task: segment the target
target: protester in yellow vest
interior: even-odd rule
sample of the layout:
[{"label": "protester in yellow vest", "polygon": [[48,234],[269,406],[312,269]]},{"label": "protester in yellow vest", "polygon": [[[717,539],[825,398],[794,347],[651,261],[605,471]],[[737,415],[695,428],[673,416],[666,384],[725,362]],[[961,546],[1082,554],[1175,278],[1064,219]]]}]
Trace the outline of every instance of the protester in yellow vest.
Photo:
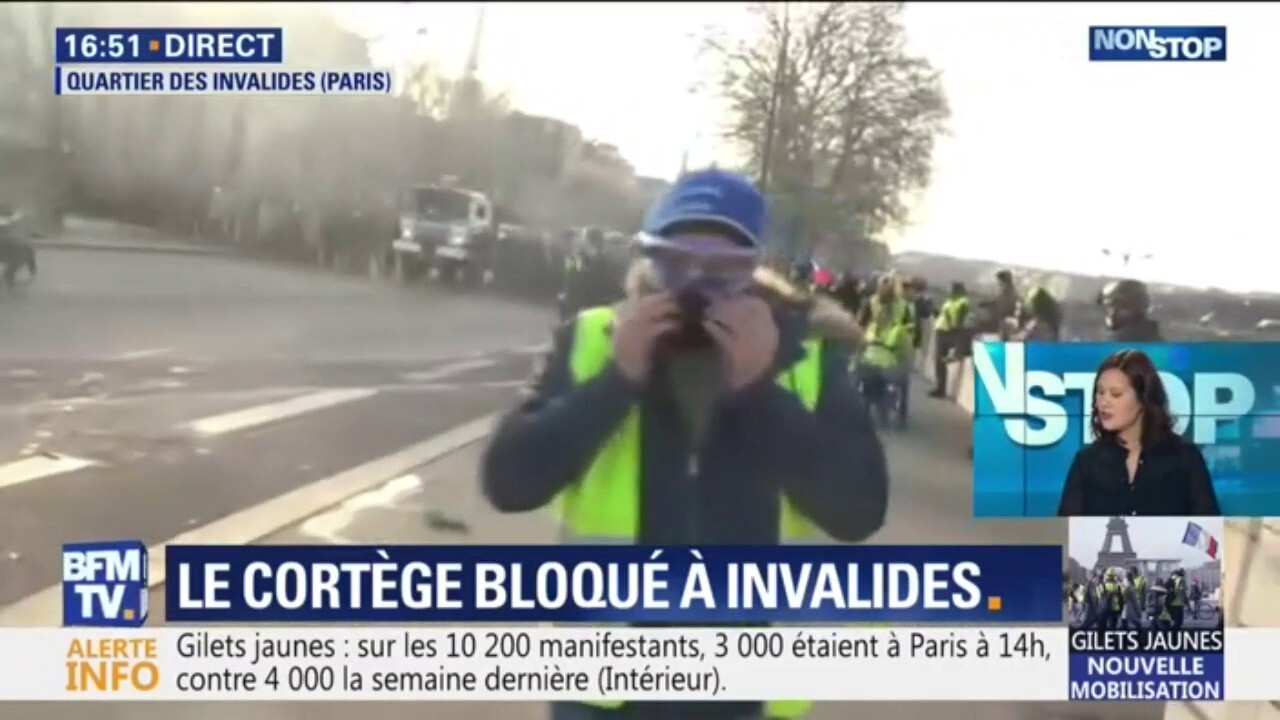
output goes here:
[{"label": "protester in yellow vest", "polygon": [[[814,332],[803,305],[785,301],[754,283],[766,220],[764,199],[746,178],[713,170],[687,174],[650,210],[641,239],[646,253],[631,272],[627,299],[618,306],[587,309],[556,333],[549,355],[526,400],[501,421],[482,460],[481,479],[486,497],[502,513],[554,508],[565,542],[672,545],[771,544],[789,541],[862,541],[883,524],[887,501],[885,455],[864,408],[850,384],[844,359]],[[807,701],[782,700],[765,703],[666,703],[650,712],[617,702],[553,704],[552,720],[620,720],[656,716],[694,720],[800,718],[811,707]]]},{"label": "protester in yellow vest", "polygon": [[937,398],[946,397],[948,369],[948,361],[951,357],[962,355],[969,337],[966,327],[970,306],[966,288],[963,282],[953,282],[948,298],[941,306],[935,326],[934,367],[935,387],[930,396]]},{"label": "protester in yellow vest", "polygon": [[1185,610],[1187,603],[1185,579],[1185,571],[1181,568],[1174,570],[1166,584],[1167,591],[1166,596],[1166,606],[1171,617],[1171,628],[1180,630],[1184,621]]},{"label": "protester in yellow vest", "polygon": [[[915,321],[913,307],[904,297],[898,282],[892,275],[885,275],[879,279],[875,295],[871,299],[864,313],[865,336],[857,372],[858,384],[869,405],[878,409],[883,421],[887,421],[890,410],[897,411],[899,423],[905,423],[908,400],[908,390],[911,354],[913,350],[912,337]],[[891,388],[897,390],[897,407],[887,407],[887,394]]]},{"label": "protester in yellow vest", "polygon": [[561,291],[559,299],[561,321],[574,317],[579,310],[599,304],[616,300],[620,295],[620,277],[615,277],[605,254],[605,236],[603,231],[597,228],[587,228],[582,231],[581,245],[572,249],[566,257]]},{"label": "protester in yellow vest", "polygon": [[1118,629],[1124,602],[1124,595],[1113,568],[1109,568],[1105,571],[1103,582],[1098,586],[1099,600],[1099,624],[1101,628],[1110,630]]},{"label": "protester in yellow vest", "polygon": [[1137,630],[1143,628],[1145,624],[1148,589],[1147,580],[1136,567],[1130,567],[1127,573],[1129,582],[1126,590],[1123,623],[1125,629]]}]

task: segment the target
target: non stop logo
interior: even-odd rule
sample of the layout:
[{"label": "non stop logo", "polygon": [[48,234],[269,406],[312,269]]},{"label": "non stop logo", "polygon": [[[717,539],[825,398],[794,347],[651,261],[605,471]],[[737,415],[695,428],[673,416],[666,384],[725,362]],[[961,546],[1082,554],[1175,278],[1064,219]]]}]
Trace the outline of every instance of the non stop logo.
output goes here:
[{"label": "non stop logo", "polygon": [[1226,26],[1092,26],[1090,30],[1090,61],[1226,61]]},{"label": "non stop logo", "polygon": [[[999,368],[988,346],[980,343],[974,346],[973,363],[980,393],[985,394],[996,415],[1005,417],[1003,424],[1009,440],[1026,447],[1048,447],[1060,442],[1068,432],[1070,418],[1060,401],[1072,393],[1080,393],[1082,398],[1081,442],[1087,444],[1093,441],[1090,419],[1092,415],[1095,371],[1057,373],[1041,370],[1026,370],[1026,347],[1020,343],[1005,344],[1003,366]],[[1170,410],[1175,419],[1175,431],[1183,435],[1190,425],[1192,441],[1202,446],[1216,443],[1219,423],[1246,415],[1252,411],[1256,400],[1254,384],[1240,373],[1218,372],[1194,373],[1191,388],[1178,376],[1162,371],[1160,375],[1169,398]]]}]

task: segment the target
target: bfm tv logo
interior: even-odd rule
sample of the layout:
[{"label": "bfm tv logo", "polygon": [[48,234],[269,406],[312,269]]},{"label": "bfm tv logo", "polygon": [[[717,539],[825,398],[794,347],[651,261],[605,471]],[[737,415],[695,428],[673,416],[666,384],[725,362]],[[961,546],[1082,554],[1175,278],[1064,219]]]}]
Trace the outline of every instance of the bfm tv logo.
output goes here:
[{"label": "bfm tv logo", "polygon": [[[974,343],[973,365],[981,388],[985,391],[996,414],[1009,417],[1004,422],[1007,437],[1017,444],[1028,447],[1045,447],[1054,445],[1065,437],[1070,418],[1055,400],[1075,391],[1082,394],[1082,444],[1093,442],[1090,420],[1092,415],[1095,371],[1056,373],[1040,370],[1027,370],[1025,346],[1020,343],[1004,344],[1004,368],[998,369],[985,343]],[[1247,415],[1254,407],[1256,395],[1253,383],[1245,376],[1238,373],[1194,373],[1192,390],[1174,374],[1160,372],[1172,413],[1176,419],[1175,430],[1182,435],[1192,422],[1192,440],[1198,445],[1211,445],[1216,442],[1218,422]],[[1027,421],[1027,417],[1039,419],[1040,428]],[[1032,393],[1033,388],[1040,390],[1039,396]]]},{"label": "bfm tv logo", "polygon": [[1226,26],[1094,26],[1089,28],[1089,61],[1225,61],[1227,56]]},{"label": "bfm tv logo", "polygon": [[141,541],[103,542],[67,544],[63,546],[63,626],[114,627],[140,627],[146,622],[148,611],[148,553]]}]

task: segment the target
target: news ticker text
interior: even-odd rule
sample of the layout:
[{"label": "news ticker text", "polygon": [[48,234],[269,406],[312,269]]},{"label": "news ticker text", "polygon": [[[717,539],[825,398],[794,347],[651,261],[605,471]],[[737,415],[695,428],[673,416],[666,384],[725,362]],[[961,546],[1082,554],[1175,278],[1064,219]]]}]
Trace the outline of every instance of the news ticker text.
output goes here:
[{"label": "news ticker text", "polygon": [[[1022,687],[1040,698],[1063,695],[1061,674],[1048,683],[1042,669],[1065,659],[1065,634],[1054,630],[998,630],[855,629],[832,627],[761,629],[655,629],[563,627],[440,628],[174,629],[115,631],[58,631],[55,642],[39,646],[49,665],[3,693],[36,692],[52,700],[89,696],[127,699],[275,700],[286,699],[418,700],[751,700],[765,695],[835,700],[852,693],[897,700],[918,692],[909,678],[921,673],[952,675],[976,660],[990,679],[980,685],[952,681],[931,694],[970,697]],[[865,667],[874,678],[861,689],[848,688],[847,674]],[[29,655],[25,666],[37,665]]]},{"label": "news ticker text", "polygon": [[[362,700],[549,701],[758,700],[764,698],[806,698],[816,700],[1060,701],[1067,699],[1193,699],[1263,700],[1275,692],[1271,659],[1280,646],[1280,630],[1228,630],[1225,654],[1102,654],[1071,652],[1068,630],[1058,627],[870,628],[866,627],[676,628],[482,626],[478,627],[393,627],[53,629],[3,629],[0,638],[7,649],[0,678],[0,700]],[[1225,668],[1230,666],[1230,683],[1223,683]]]}]

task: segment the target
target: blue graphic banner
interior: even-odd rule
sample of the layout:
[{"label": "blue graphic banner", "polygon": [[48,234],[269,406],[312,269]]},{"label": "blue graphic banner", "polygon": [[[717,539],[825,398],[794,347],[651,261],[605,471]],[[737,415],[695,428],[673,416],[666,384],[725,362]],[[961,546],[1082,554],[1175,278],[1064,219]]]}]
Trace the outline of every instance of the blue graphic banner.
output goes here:
[{"label": "blue graphic banner", "polygon": [[56,28],[55,33],[55,65],[70,65],[155,63],[176,64],[232,63],[241,64],[279,64],[283,62],[283,30],[279,28]]},{"label": "blue graphic banner", "polygon": [[1117,61],[1197,62],[1211,61],[1222,62],[1227,60],[1227,28],[1223,26],[1091,26],[1089,30],[1089,61]]},{"label": "blue graphic banner", "polygon": [[1092,441],[1090,426],[1094,380],[1097,369],[1108,355],[1134,347],[1147,353],[1161,372],[1177,431],[1200,445],[1211,474],[1225,516],[1280,516],[1280,343],[1172,343],[1127,345],[1110,343],[994,343],[974,345],[974,514],[979,517],[1054,517],[1071,463],[1080,448]]},{"label": "blue graphic banner", "polygon": [[166,619],[170,622],[555,622],[732,624],[766,622],[1021,623],[1062,621],[1060,546],[796,546],[676,548],[629,546],[263,546],[171,546],[166,549]]},{"label": "blue graphic banner", "polygon": [[1140,701],[1189,702],[1220,701],[1224,698],[1225,658],[1222,654],[1131,654],[1125,655],[1072,653],[1069,659],[1068,698],[1073,701]]},{"label": "blue graphic banner", "polygon": [[139,540],[114,541],[64,544],[62,551],[62,580],[63,624],[69,627],[142,627],[148,618],[149,558],[146,546]]}]

